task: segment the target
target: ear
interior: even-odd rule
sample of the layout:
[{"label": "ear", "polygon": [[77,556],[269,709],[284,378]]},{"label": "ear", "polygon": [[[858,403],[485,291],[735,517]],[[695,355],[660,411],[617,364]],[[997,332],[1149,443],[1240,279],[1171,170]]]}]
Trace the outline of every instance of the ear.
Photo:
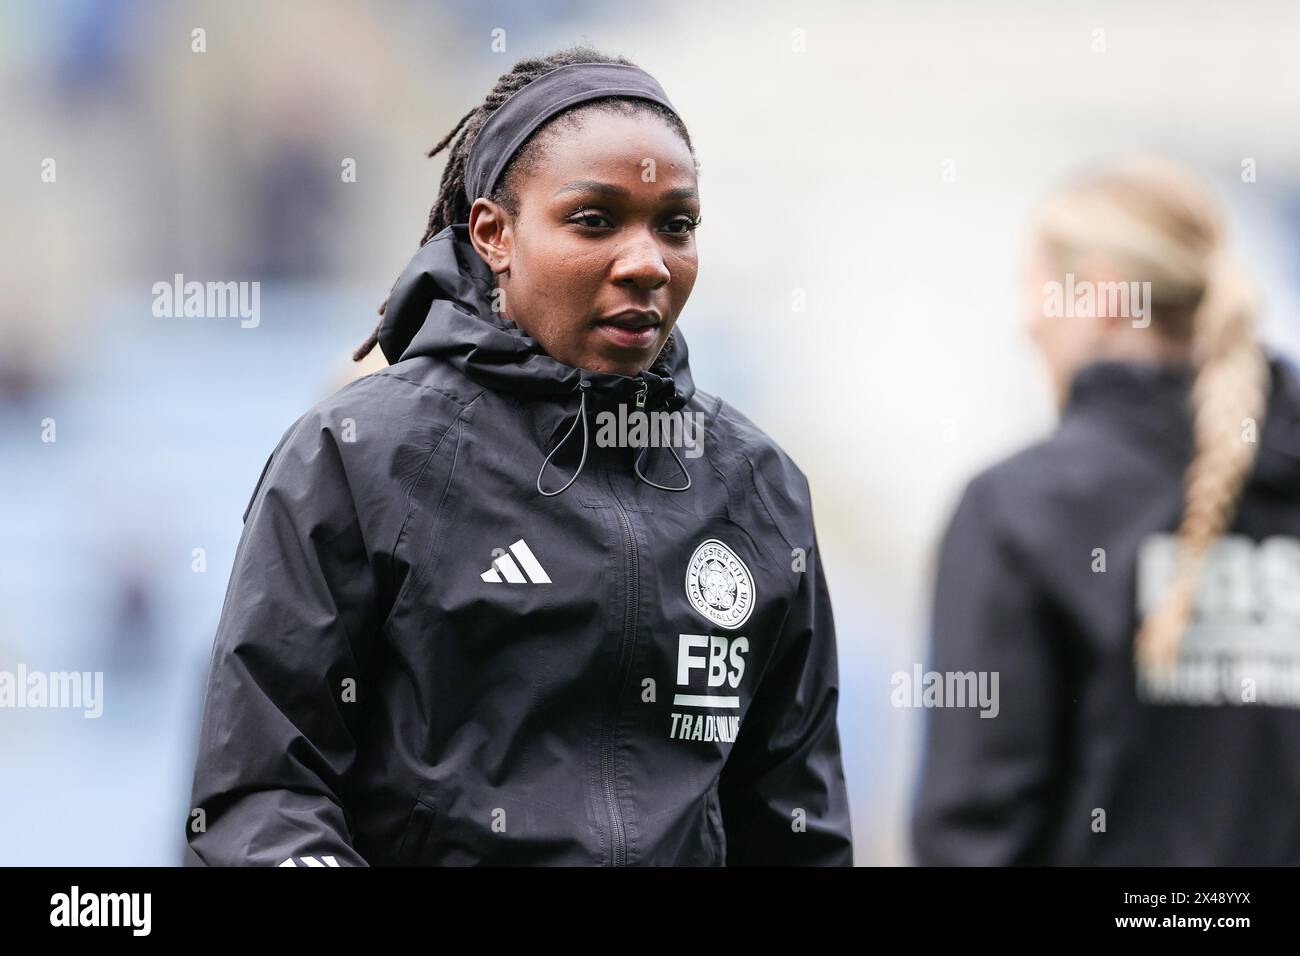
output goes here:
[{"label": "ear", "polygon": [[469,218],[469,236],[476,251],[495,274],[499,275],[509,270],[513,244],[512,223],[509,214],[500,204],[485,198],[477,198],[471,208]]},{"label": "ear", "polygon": [[1113,314],[1109,308],[1109,296],[1104,296],[1100,293],[1109,285],[1126,280],[1112,260],[1102,255],[1090,255],[1083,258],[1079,264],[1076,280],[1087,280],[1093,283],[1094,293],[1094,304],[1097,319],[1101,326],[1108,331],[1128,323],[1128,318],[1117,313]]}]

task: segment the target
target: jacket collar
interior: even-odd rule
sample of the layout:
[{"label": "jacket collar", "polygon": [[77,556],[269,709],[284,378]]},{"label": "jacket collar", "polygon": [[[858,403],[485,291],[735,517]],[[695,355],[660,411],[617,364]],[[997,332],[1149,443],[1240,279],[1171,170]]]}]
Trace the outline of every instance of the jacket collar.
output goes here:
[{"label": "jacket collar", "polygon": [[394,285],[379,332],[379,345],[390,363],[422,355],[443,358],[476,382],[493,390],[537,396],[574,396],[586,381],[592,394],[623,398],[646,389],[646,408],[680,409],[694,394],[686,344],[679,328],[674,329],[656,361],[637,377],[595,372],[566,365],[548,355],[537,341],[493,309],[495,277],[470,244],[467,224],[452,224],[430,240],[418,252]]},{"label": "jacket collar", "polygon": [[1179,459],[1190,455],[1193,445],[1192,411],[1189,402],[1193,371],[1189,364],[1162,364],[1116,360],[1101,360],[1089,364],[1078,370],[1071,381],[1062,418],[1064,423],[1086,419],[1103,423],[1108,428],[1147,444],[1153,444]]},{"label": "jacket collar", "polygon": [[[1183,467],[1195,449],[1194,416],[1191,402],[1194,371],[1189,364],[1158,364],[1104,359],[1081,368],[1072,379],[1063,416],[1063,424],[1087,420],[1128,436],[1170,457]],[[1295,369],[1277,355],[1269,354],[1268,400],[1258,434],[1259,447],[1253,470],[1253,481],[1291,491],[1300,486],[1300,380]]]},{"label": "jacket collar", "polygon": [[[421,356],[435,357],[452,365],[469,379],[492,390],[513,395],[528,410],[538,442],[554,456],[564,444],[584,445],[572,478],[576,479],[590,451],[593,415],[627,402],[644,411],[677,411],[687,404],[695,392],[686,342],[677,326],[650,367],[636,376],[597,372],[566,365],[547,354],[538,342],[492,308],[496,278],[469,241],[467,223],[448,226],[422,246],[393,286],[379,330],[379,345],[390,364]],[[688,490],[690,474],[677,458],[686,485],[662,490]],[[638,463],[631,465],[639,480],[649,484]],[[538,489],[550,481],[538,476]]]}]

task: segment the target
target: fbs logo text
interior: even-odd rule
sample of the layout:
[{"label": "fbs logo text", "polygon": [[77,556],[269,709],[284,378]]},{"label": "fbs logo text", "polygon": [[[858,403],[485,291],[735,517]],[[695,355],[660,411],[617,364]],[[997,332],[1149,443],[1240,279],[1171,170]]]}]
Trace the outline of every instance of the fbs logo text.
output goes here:
[{"label": "fbs logo text", "polygon": [[706,711],[719,710],[739,710],[740,696],[726,691],[738,689],[744,674],[749,646],[748,638],[740,636],[680,634],[677,661],[676,685],[678,689],[673,698],[674,708],[685,708],[671,713],[670,739],[733,742],[738,733],[741,717],[737,714],[713,714]]}]

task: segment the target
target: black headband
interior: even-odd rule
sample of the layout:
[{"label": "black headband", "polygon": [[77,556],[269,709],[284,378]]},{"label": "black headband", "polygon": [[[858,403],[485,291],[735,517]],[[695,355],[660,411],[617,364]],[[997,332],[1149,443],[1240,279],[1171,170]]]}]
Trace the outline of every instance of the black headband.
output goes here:
[{"label": "black headband", "polygon": [[658,103],[677,113],[659,83],[649,74],[638,67],[611,63],[576,63],[560,67],[532,81],[514,93],[491,115],[477,135],[471,148],[466,167],[465,190],[471,206],[476,198],[488,196],[507,164],[531,133],[559,112],[581,102],[608,96],[632,97]]}]

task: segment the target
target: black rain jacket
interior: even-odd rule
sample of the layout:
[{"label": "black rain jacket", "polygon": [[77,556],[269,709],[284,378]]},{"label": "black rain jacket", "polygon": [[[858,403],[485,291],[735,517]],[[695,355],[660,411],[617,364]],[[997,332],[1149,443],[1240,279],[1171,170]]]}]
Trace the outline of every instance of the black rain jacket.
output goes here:
[{"label": "black rain jacket", "polygon": [[997,706],[927,708],[924,755],[913,807],[912,834],[918,863],[957,865],[1300,865],[1300,547],[1300,387],[1294,367],[1270,360],[1270,396],[1262,422],[1243,422],[1242,438],[1260,444],[1229,532],[1211,550],[1177,668],[1167,680],[1146,681],[1134,663],[1134,639],[1143,612],[1155,605],[1172,572],[1173,533],[1181,520],[1186,470],[1194,448],[1188,369],[1109,361],[1089,365],[1075,376],[1061,422],[1053,435],[986,470],[968,484],[943,539],[936,584],[929,669],[936,674],[998,673]]},{"label": "black rain jacket", "polygon": [[[187,831],[188,844],[206,865],[306,866],[476,864],[643,865],[852,864],[851,829],[836,720],[838,685],[835,633],[805,476],[774,442],[726,402],[694,388],[680,329],[650,369],[633,378],[562,365],[491,308],[493,277],[469,243],[465,225],[454,225],[424,245],[393,288],[379,339],[392,366],[353,382],[297,420],[272,453],[249,504],[211,657]],[[696,413],[704,425],[698,449],[598,441],[601,414]]]}]

